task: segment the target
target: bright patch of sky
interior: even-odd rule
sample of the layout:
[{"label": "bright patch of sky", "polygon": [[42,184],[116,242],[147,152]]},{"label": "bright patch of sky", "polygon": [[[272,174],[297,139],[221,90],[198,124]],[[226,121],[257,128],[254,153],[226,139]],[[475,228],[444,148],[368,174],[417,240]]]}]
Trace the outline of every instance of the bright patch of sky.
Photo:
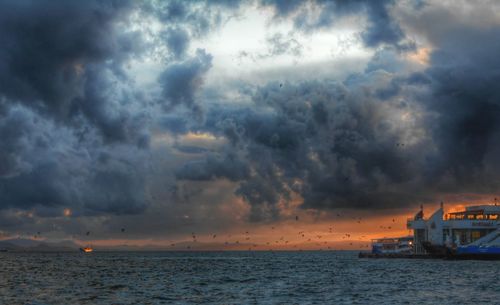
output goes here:
[{"label": "bright patch of sky", "polygon": [[[236,79],[258,84],[275,81],[297,80],[324,77],[337,77],[362,70],[373,53],[363,47],[358,35],[362,28],[362,17],[346,18],[327,31],[320,31],[312,33],[303,33],[299,31],[294,31],[292,21],[272,21],[272,11],[251,7],[244,11],[244,15],[230,19],[221,29],[202,41],[194,42],[192,48],[204,47],[214,57],[213,66],[207,78],[207,85],[229,79]],[[349,66],[344,64],[350,62]],[[276,45],[280,44],[283,48]]]},{"label": "bright patch of sky", "polygon": [[[374,51],[364,48],[359,37],[365,22],[364,18],[359,16],[340,19],[331,29],[305,33],[294,30],[291,20],[279,21],[273,20],[273,11],[249,5],[238,14],[227,19],[218,30],[213,31],[207,36],[191,41],[188,54],[194,54],[198,48],[204,49],[213,56],[212,67],[206,77],[205,88],[215,87],[227,89],[227,95],[231,95],[230,88],[243,83],[260,85],[271,81],[284,82],[328,78],[341,80],[350,74],[363,71]],[[151,56],[140,61],[132,63],[129,71],[141,86],[152,88],[156,86],[157,77],[164,67],[161,57]],[[157,24],[150,24],[147,29],[156,32],[160,30]]]}]

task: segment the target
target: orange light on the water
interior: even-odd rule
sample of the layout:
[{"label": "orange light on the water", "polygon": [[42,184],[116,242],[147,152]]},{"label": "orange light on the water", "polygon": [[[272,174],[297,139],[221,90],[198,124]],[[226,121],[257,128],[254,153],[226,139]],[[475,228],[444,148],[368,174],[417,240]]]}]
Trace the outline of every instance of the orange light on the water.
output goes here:
[{"label": "orange light on the water", "polygon": [[68,217],[72,215],[72,211],[68,208],[66,208],[65,210],[64,208],[63,215],[66,217]]},{"label": "orange light on the water", "polygon": [[93,252],[93,248],[89,247],[88,247],[81,248],[82,251],[86,253],[88,253]]}]

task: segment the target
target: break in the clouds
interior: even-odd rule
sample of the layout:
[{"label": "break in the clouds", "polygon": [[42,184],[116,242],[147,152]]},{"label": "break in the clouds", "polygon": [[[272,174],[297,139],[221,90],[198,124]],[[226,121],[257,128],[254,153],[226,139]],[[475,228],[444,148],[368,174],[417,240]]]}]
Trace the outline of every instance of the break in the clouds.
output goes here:
[{"label": "break in the clouds", "polygon": [[73,235],[93,224],[105,235],[133,218],[140,236],[168,234],[160,228],[208,228],[213,225],[233,226],[241,222],[277,221],[292,209],[322,211],[340,208],[368,210],[403,209],[438,200],[448,194],[488,194],[496,192],[500,178],[500,92],[497,85],[500,80],[500,19],[496,2],[389,1],[93,1],[2,1],[0,7],[0,205],[0,230],[11,233],[42,228],[51,230],[49,223],[58,223],[58,231]]}]

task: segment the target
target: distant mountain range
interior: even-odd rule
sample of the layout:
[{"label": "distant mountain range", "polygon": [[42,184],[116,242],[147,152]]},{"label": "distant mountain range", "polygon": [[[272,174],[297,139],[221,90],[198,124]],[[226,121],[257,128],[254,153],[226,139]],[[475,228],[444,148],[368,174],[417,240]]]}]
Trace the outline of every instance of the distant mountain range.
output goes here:
[{"label": "distant mountain range", "polygon": [[0,240],[0,249],[4,249],[10,251],[32,251],[36,252],[51,251],[73,251],[78,250],[79,246],[75,243],[69,240],[65,240],[57,242],[40,241],[31,239],[14,238],[14,239]]},{"label": "distant mountain range", "polygon": [[[315,250],[320,249],[327,250],[331,249],[358,250],[368,249],[369,242],[366,242],[345,240],[346,241],[331,242],[327,244],[321,244],[316,242],[304,243],[293,245],[278,244],[262,245],[262,244],[255,246],[250,243],[241,243],[237,244],[233,243],[228,244],[216,243],[208,243],[198,242],[194,243],[189,241],[174,243],[176,244],[162,246],[158,245],[147,245],[139,246],[126,244],[110,246],[93,246],[96,251],[184,251],[188,250],[201,251],[234,250],[246,250],[250,249],[255,250]],[[15,252],[19,251],[24,252],[52,252],[77,251],[81,246],[70,240],[65,240],[57,242],[52,242],[40,240],[16,238],[14,239],[0,240],[0,250],[3,249]]]}]

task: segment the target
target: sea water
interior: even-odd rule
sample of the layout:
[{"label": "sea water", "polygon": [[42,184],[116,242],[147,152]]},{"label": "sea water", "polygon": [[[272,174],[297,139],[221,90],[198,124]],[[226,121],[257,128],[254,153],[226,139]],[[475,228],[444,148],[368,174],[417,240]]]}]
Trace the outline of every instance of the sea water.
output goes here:
[{"label": "sea water", "polygon": [[0,253],[0,304],[168,304],[500,304],[500,261],[460,261],[408,259],[359,259],[356,252],[330,251],[306,252],[96,252],[88,254],[80,253]]}]

